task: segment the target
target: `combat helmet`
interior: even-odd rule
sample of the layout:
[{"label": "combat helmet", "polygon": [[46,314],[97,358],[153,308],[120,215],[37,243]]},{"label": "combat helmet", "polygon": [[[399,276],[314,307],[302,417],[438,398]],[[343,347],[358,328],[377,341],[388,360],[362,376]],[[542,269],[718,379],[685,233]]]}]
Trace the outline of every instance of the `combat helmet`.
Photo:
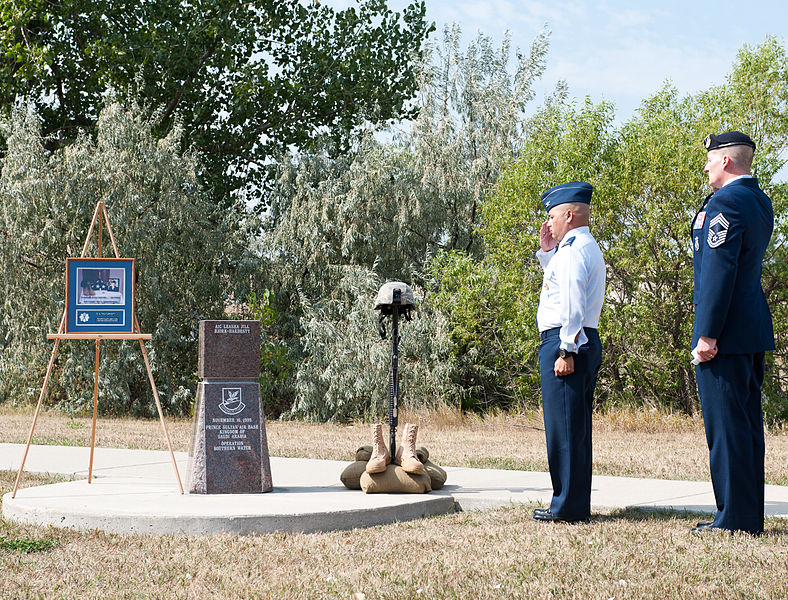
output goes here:
[{"label": "combat helmet", "polygon": [[375,310],[381,310],[378,321],[380,336],[386,338],[384,320],[389,315],[393,314],[396,307],[397,313],[403,315],[407,321],[411,321],[411,311],[415,310],[416,306],[413,292],[409,285],[401,282],[388,282],[379,289],[375,305]]}]

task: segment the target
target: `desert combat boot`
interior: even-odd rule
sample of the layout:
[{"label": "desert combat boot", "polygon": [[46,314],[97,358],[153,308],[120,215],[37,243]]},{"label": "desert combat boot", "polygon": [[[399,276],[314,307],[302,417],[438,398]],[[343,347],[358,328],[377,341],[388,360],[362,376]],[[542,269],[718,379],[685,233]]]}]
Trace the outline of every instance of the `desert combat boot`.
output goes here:
[{"label": "desert combat boot", "polygon": [[382,428],[382,424],[373,425],[373,447],[371,456],[367,464],[365,469],[368,474],[380,473],[386,471],[386,467],[391,461],[389,452],[384,442]]},{"label": "desert combat boot", "polygon": [[403,470],[409,473],[419,475],[425,473],[423,463],[417,458],[416,451],[416,441],[418,430],[418,425],[409,423],[406,423],[404,428],[400,445],[396,450],[396,458],[395,462],[399,463]]}]

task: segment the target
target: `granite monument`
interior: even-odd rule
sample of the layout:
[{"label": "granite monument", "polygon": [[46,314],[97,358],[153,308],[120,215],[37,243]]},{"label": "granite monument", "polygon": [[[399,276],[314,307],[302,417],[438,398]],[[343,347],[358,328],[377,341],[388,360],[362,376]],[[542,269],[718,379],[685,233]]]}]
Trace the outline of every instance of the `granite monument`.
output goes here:
[{"label": "granite monument", "polygon": [[199,344],[198,375],[201,379],[198,385],[190,458],[189,492],[205,494],[244,493],[263,493],[273,489],[259,381],[260,347],[260,324],[256,321],[205,320],[199,322]]}]

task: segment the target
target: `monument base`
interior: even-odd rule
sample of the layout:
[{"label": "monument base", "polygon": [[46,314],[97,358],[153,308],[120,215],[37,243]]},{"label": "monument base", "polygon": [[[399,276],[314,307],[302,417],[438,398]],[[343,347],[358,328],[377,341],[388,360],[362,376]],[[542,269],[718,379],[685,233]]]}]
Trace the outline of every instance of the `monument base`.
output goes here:
[{"label": "monument base", "polygon": [[259,383],[247,381],[203,381],[198,384],[190,458],[188,492],[196,494],[267,493],[273,489],[269,456]]}]

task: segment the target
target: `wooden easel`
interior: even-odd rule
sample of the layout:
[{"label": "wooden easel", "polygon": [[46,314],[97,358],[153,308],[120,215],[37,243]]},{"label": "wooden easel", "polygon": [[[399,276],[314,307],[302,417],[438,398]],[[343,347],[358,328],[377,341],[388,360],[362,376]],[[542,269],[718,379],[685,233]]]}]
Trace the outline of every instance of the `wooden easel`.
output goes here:
[{"label": "wooden easel", "polygon": [[[87,339],[95,340],[96,353],[95,358],[93,413],[88,483],[92,483],[92,473],[95,442],[98,396],[100,345],[101,339],[138,339],[152,390],[180,492],[184,492],[162,410],[143,340],[152,340],[152,334],[141,333],[134,306],[132,306],[133,327],[134,333],[63,333],[67,316],[64,310],[57,334],[47,334],[47,339],[51,339],[55,342],[27,441],[25,450],[13,490],[12,499],[16,495],[32,439],[55,359],[60,340]],[[98,221],[98,257],[102,258],[102,245],[103,223],[105,223],[111,240],[115,258],[120,258],[104,202],[98,201],[80,258],[84,258],[95,226]]]}]

